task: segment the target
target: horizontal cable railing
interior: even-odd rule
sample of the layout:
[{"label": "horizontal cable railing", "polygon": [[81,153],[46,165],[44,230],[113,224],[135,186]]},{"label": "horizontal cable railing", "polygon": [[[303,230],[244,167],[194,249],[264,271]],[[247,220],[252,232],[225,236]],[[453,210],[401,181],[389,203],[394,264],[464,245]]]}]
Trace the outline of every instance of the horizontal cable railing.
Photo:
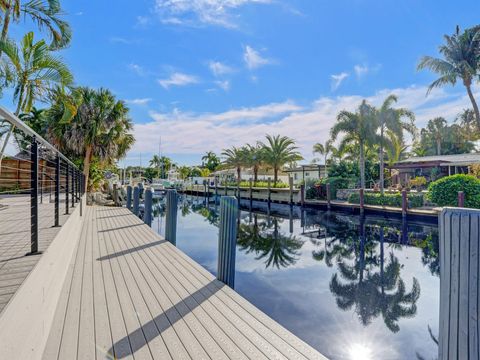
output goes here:
[{"label": "horizontal cable railing", "polygon": [[16,230],[29,229],[30,245],[30,252],[26,255],[42,253],[39,249],[39,231],[47,227],[59,227],[65,215],[69,215],[76,204],[80,203],[79,215],[82,215],[82,197],[85,193],[85,177],[79,168],[68,158],[16,116],[0,106],[0,221],[5,231],[0,230],[0,246],[2,241],[2,234],[11,234]]}]

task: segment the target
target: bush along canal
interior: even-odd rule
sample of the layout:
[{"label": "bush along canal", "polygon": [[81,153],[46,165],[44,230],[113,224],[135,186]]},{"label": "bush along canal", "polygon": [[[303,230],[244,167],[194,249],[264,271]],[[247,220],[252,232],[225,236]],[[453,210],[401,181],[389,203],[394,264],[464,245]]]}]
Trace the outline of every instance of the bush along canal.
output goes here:
[{"label": "bush along canal", "polygon": [[[241,200],[237,221],[237,237],[234,278],[234,289],[267,314],[329,358],[336,359],[356,359],[357,354],[365,354],[366,358],[397,359],[436,358],[438,353],[439,311],[439,233],[436,225],[425,223],[371,216],[357,216],[347,213],[309,209],[286,205]],[[179,197],[176,242],[177,247],[217,276],[220,216],[220,205],[211,198],[184,195]],[[161,235],[165,235],[165,198],[154,199],[152,227]]]}]

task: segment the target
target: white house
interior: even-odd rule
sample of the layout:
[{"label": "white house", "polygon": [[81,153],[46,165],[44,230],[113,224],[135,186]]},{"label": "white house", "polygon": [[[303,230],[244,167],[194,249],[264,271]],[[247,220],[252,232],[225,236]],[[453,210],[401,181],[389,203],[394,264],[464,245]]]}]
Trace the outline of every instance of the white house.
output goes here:
[{"label": "white house", "polygon": [[284,172],[288,174],[288,176],[293,177],[294,185],[298,185],[307,181],[312,180],[314,181],[319,179],[325,177],[325,165],[311,164],[303,165],[297,166],[293,168],[284,170]]}]

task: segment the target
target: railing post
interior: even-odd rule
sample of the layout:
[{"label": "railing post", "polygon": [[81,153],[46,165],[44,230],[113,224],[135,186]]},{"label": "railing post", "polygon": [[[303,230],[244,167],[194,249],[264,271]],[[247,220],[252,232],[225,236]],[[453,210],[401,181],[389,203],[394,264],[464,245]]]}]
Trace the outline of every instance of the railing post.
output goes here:
[{"label": "railing post", "polygon": [[331,208],[331,192],[330,183],[327,182],[326,185],[326,189],[327,205],[327,209],[330,210]]},{"label": "railing post", "polygon": [[401,193],[402,195],[402,216],[405,217],[407,216],[408,202],[407,192],[404,188]]},{"label": "railing post", "polygon": [[75,173],[75,169],[73,166],[71,169],[71,203],[73,209],[75,206]]},{"label": "railing post", "polygon": [[458,206],[459,208],[463,208],[464,207],[465,199],[464,193],[463,191],[459,191],[458,194]]},{"label": "railing post", "polygon": [[132,212],[137,216],[139,215],[139,211],[140,195],[140,190],[138,186],[135,186],[133,190],[133,208]]},{"label": "railing post", "polygon": [[55,213],[54,226],[56,227],[60,226],[59,223],[59,214],[60,198],[59,200],[60,194],[60,158],[59,154],[57,154],[55,162]]},{"label": "railing post", "polygon": [[69,164],[70,163],[66,162],[66,171],[65,169],[66,175],[66,179],[65,194],[65,198],[66,210],[65,214],[69,215],[69,172],[70,172],[69,168]]},{"label": "railing post", "polygon": [[151,226],[152,220],[152,205],[153,201],[152,192],[151,188],[147,188],[145,191],[144,212],[144,223],[148,225],[149,226]]},{"label": "railing post", "polygon": [[176,190],[168,190],[166,194],[166,211],[165,234],[165,239],[171,243],[171,244],[176,245],[176,239],[177,217],[177,208],[178,210],[177,201],[178,201],[177,194]]},{"label": "railing post", "polygon": [[480,233],[480,210],[452,208],[444,208],[439,216],[439,230],[440,234],[439,247],[440,271],[440,314],[438,360],[463,359],[478,359],[480,345],[478,327],[478,318],[480,298],[479,291],[480,247],[479,243]]},{"label": "railing post", "polygon": [[217,279],[232,288],[234,287],[235,271],[236,242],[237,238],[237,227],[238,205],[238,200],[233,197],[222,197],[220,203],[220,215],[219,236],[218,259]]},{"label": "railing post", "polygon": [[359,199],[360,209],[360,213],[363,214],[364,212],[364,190],[365,189],[361,188],[359,190]]},{"label": "railing post", "polygon": [[127,186],[126,202],[126,206],[128,210],[131,210],[132,208],[132,186],[130,185]]},{"label": "railing post", "polygon": [[39,254],[38,247],[38,181],[38,174],[39,170],[38,157],[38,144],[34,135],[31,144],[31,174],[30,189],[31,211],[31,251],[25,255],[32,255]]},{"label": "railing post", "polygon": [[83,216],[83,198],[82,200],[83,194],[83,184],[84,180],[83,173],[79,171],[79,178],[78,182],[79,186],[78,188],[80,207],[80,216]]}]

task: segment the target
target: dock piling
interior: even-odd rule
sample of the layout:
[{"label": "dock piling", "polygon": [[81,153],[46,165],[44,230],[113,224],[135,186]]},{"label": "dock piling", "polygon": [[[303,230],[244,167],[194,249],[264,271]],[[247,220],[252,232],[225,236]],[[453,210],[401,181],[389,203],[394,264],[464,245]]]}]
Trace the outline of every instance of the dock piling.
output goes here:
[{"label": "dock piling", "polygon": [[177,217],[177,211],[178,207],[177,205],[178,199],[176,190],[167,190],[166,197],[166,212],[165,235],[165,239],[171,243],[171,244],[176,245],[176,239]]},{"label": "dock piling", "polygon": [[271,201],[271,180],[272,179],[268,178],[268,203],[272,202]]},{"label": "dock piling", "polygon": [[327,182],[326,185],[326,191],[327,205],[327,209],[330,210],[331,210],[331,192],[330,183]]},{"label": "dock piling", "polygon": [[135,186],[133,190],[133,208],[132,212],[137,216],[139,215],[140,195],[140,188],[137,186]]},{"label": "dock piling", "polygon": [[289,194],[290,204],[293,205],[293,192],[294,182],[292,177],[289,177]]},{"label": "dock piling", "polygon": [[236,244],[237,234],[238,201],[235,197],[234,197],[222,197],[220,201],[220,217],[219,236],[218,259],[217,279],[232,288],[234,287],[235,269]]},{"label": "dock piling", "polygon": [[251,177],[249,180],[249,195],[250,203],[252,203],[253,199],[253,181]]},{"label": "dock piling", "polygon": [[479,289],[480,249],[479,248],[480,210],[453,208],[444,208],[439,216],[440,239],[439,243],[440,273],[440,310],[439,347],[438,360],[455,359],[478,359],[478,353],[480,346],[480,334],[478,330],[478,306],[480,302]]},{"label": "dock piling", "polygon": [[303,183],[300,187],[301,197],[301,206],[304,207],[305,199],[305,186]]},{"label": "dock piling", "polygon": [[147,188],[145,191],[144,212],[144,223],[149,226],[151,227],[152,221],[152,212],[153,196],[151,188]]},{"label": "dock piling", "polygon": [[131,210],[132,208],[132,186],[128,185],[126,191],[126,205],[127,209]]},{"label": "dock piling", "polygon": [[407,192],[404,188],[401,193],[402,195],[402,217],[406,217],[407,216],[408,202]]},{"label": "dock piling", "polygon": [[360,213],[363,214],[364,212],[364,190],[365,189],[361,188],[359,190],[359,197],[360,209]]},{"label": "dock piling", "polygon": [[463,191],[459,191],[458,194],[458,207],[461,208],[466,207],[464,206],[465,200],[464,192]]}]

